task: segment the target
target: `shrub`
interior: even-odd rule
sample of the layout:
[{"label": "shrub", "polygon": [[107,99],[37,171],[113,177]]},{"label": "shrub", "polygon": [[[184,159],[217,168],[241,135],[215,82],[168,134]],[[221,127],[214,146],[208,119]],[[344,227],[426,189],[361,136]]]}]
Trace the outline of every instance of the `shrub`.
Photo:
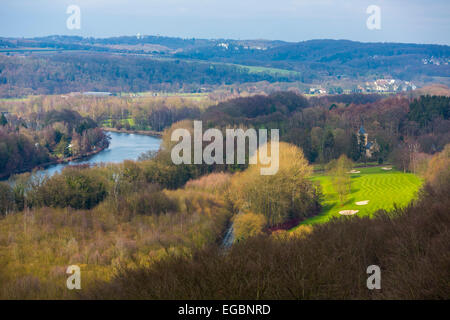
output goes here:
[{"label": "shrub", "polygon": [[203,190],[208,191],[215,194],[223,193],[228,187],[232,176],[228,173],[212,173],[195,180],[191,180],[186,183],[186,188],[190,189],[199,190]]},{"label": "shrub", "polygon": [[159,158],[147,161],[142,164],[145,178],[147,183],[154,183],[158,184],[164,188],[170,189],[174,189],[178,188],[182,186],[190,179],[196,176],[194,170],[195,172],[195,165],[175,165],[169,160],[165,161]]},{"label": "shrub", "polygon": [[164,192],[160,191],[151,191],[149,192],[137,192],[127,196],[120,201],[119,208],[119,212],[127,211],[133,214],[158,215],[163,213],[174,212],[178,211],[178,206],[177,202],[168,197]]},{"label": "shrub", "polygon": [[442,152],[437,154],[429,161],[427,169],[425,175],[426,180],[434,187],[439,189],[448,182],[447,180],[450,176],[450,144],[447,144]]},{"label": "shrub", "polygon": [[309,225],[301,225],[296,228],[291,232],[289,232],[289,235],[292,237],[304,238],[305,237],[313,231],[313,227]]},{"label": "shrub", "polygon": [[57,174],[49,179],[41,186],[37,192],[37,198],[41,205],[53,207],[71,207],[77,209],[89,209],[93,207],[103,200],[107,194],[106,181],[100,175],[96,175],[93,170],[84,170],[77,168],[66,167],[61,174]]},{"label": "shrub", "polygon": [[260,214],[255,214],[250,212],[246,213],[239,214],[235,216],[233,225],[235,238],[238,241],[251,237],[261,234],[267,222],[266,218]]}]

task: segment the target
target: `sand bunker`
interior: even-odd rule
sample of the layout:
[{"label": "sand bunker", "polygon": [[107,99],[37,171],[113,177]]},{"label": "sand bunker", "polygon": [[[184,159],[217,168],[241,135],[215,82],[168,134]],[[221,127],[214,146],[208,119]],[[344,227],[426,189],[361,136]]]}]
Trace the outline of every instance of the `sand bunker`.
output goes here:
[{"label": "sand bunker", "polygon": [[369,200],[365,200],[363,201],[355,202],[355,204],[359,206],[366,205],[369,203]]},{"label": "sand bunker", "polygon": [[357,213],[358,212],[360,211],[358,210],[343,210],[339,212],[339,214],[344,215],[353,215]]},{"label": "sand bunker", "polygon": [[354,170],[352,170],[346,173],[354,174],[359,173],[361,172],[359,171],[352,169]]},{"label": "sand bunker", "polygon": [[392,170],[392,167],[383,167],[380,169],[385,170]]}]

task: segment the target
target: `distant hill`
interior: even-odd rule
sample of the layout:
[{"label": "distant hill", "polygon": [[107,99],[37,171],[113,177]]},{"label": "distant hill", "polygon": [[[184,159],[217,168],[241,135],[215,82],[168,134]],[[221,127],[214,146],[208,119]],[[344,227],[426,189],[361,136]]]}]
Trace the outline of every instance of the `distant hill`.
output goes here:
[{"label": "distant hill", "polygon": [[0,96],[18,96],[30,93],[63,93],[76,90],[118,92],[123,91],[180,90],[195,92],[203,87],[264,81],[271,83],[280,82],[317,83],[347,81],[353,81],[353,88],[366,81],[390,78],[421,83],[450,83],[450,47],[445,45],[404,44],[398,43],[364,43],[345,40],[313,40],[295,43],[265,40],[194,39],[139,35],[108,38],[87,38],[72,36],[52,36],[26,39],[22,38],[0,38]]},{"label": "distant hill", "polygon": [[263,50],[234,45],[197,48],[188,50],[175,54],[176,57],[213,61],[217,61],[249,65],[272,67],[299,71],[304,73],[305,82],[326,76],[341,77],[359,77],[387,75],[404,80],[411,80],[420,78],[443,77],[449,77],[450,73],[450,46],[388,43],[364,43],[345,40],[312,40],[303,42],[285,44]]},{"label": "distant hill", "polygon": [[128,47],[135,46],[155,45],[168,48],[170,53],[174,53],[199,48],[209,48],[214,47],[223,43],[232,43],[236,45],[267,49],[287,44],[287,42],[281,41],[259,40],[244,40],[208,39],[182,38],[158,36],[141,35],[104,38],[85,38],[77,36],[66,36],[55,35],[51,36],[30,38],[0,38],[0,49],[38,48],[50,48],[62,50],[79,50],[102,51],[110,51],[114,52],[119,51],[139,52],[139,49],[129,50],[120,50],[114,49],[118,46]]},{"label": "distant hill", "polygon": [[33,94],[58,94],[85,91],[106,91],[114,93],[125,92],[160,91],[172,91],[200,92],[206,90],[210,90],[212,86],[228,85],[238,83],[266,81],[270,82],[283,81],[290,81],[292,76],[288,75],[273,75],[269,73],[256,73],[241,67],[231,65],[200,62],[192,62],[177,60],[163,60],[145,56],[117,55],[96,52],[88,53],[65,52],[54,54],[35,54],[27,56],[0,56],[0,97],[18,97]]},{"label": "distant hill", "polygon": [[415,90],[411,93],[416,97],[418,97],[422,95],[426,95],[445,96],[450,97],[450,90],[447,86],[440,84],[433,84],[431,85],[425,86],[416,90]]}]

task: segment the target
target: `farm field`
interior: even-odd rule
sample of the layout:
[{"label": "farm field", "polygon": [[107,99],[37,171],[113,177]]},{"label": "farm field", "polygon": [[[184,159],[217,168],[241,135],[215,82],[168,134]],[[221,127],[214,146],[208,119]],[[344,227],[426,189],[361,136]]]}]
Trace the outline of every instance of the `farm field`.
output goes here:
[{"label": "farm field", "polygon": [[[405,206],[414,198],[422,182],[420,178],[413,174],[409,173],[404,173],[394,169],[387,171],[383,170],[381,166],[366,168],[360,168],[354,169],[361,172],[356,174],[351,174],[351,194],[347,197],[347,201],[342,205],[339,203],[338,196],[333,187],[331,181],[331,177],[324,174],[315,174],[312,179],[321,183],[324,198],[322,203],[323,208],[320,214],[314,217],[305,220],[300,224],[309,224],[322,223],[327,221],[333,217],[340,217],[339,211],[346,210],[360,210],[354,215],[361,216],[369,216],[379,209],[389,210],[393,208],[395,203],[398,206]],[[356,205],[355,202],[368,201],[367,205]]]},{"label": "farm field", "polygon": [[301,74],[300,72],[296,71],[288,70],[284,69],[267,67],[257,66],[242,65],[234,64],[229,64],[236,66],[247,69],[251,73],[266,73],[274,75],[278,74],[286,76],[300,76]]}]

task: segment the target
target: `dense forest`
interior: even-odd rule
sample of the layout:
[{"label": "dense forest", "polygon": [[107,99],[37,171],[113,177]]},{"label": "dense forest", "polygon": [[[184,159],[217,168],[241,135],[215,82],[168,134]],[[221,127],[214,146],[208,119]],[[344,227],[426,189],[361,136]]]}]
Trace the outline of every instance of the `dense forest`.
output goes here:
[{"label": "dense forest", "polygon": [[33,56],[25,58],[11,57],[0,55],[0,97],[14,97],[32,94],[53,94],[88,91],[126,92],[159,91],[173,91],[200,92],[203,87],[226,84],[262,81],[284,81],[297,80],[293,75],[274,75],[267,73],[250,73],[248,69],[230,65],[200,62],[191,62],[180,60],[162,60],[140,56],[124,56],[96,53],[77,54],[65,53],[54,55]]},{"label": "dense forest", "polygon": [[312,40],[303,42],[286,44],[265,50],[249,49],[245,46],[231,44],[227,47],[219,46],[190,49],[176,54],[175,57],[214,61],[228,62],[248,65],[263,66],[300,71],[302,75],[302,81],[309,82],[329,76],[358,78],[367,76],[389,74],[393,77],[408,80],[414,80],[421,76],[440,76],[447,77],[450,71],[448,64],[439,66],[435,65],[423,64],[422,59],[436,57],[447,63],[450,56],[449,46],[383,43],[365,43],[342,40]]},{"label": "dense forest", "polygon": [[10,99],[0,100],[0,110],[4,110],[24,118],[34,118],[36,114],[54,111],[63,111],[67,109],[73,110],[87,118],[91,118],[96,122],[110,128],[133,130],[143,130],[162,131],[179,120],[199,118],[202,111],[224,99],[222,98],[204,94],[189,96],[168,96],[118,97],[114,96],[106,97],[94,97],[82,95],[72,95],[34,96],[27,99]]},{"label": "dense forest", "polygon": [[279,128],[282,140],[301,147],[307,159],[313,163],[326,163],[344,153],[354,161],[369,161],[360,150],[358,130],[363,125],[371,141],[376,142],[377,148],[369,160],[378,162],[393,161],[401,168],[408,169],[412,166],[416,167],[417,163],[427,154],[431,154],[441,150],[450,140],[449,98],[444,96],[423,96],[414,100],[399,96],[385,98],[358,94],[307,99],[292,92],[285,92],[262,96],[255,96],[230,100],[218,104],[208,109],[201,116],[209,127],[224,127],[228,125],[261,128]]}]

